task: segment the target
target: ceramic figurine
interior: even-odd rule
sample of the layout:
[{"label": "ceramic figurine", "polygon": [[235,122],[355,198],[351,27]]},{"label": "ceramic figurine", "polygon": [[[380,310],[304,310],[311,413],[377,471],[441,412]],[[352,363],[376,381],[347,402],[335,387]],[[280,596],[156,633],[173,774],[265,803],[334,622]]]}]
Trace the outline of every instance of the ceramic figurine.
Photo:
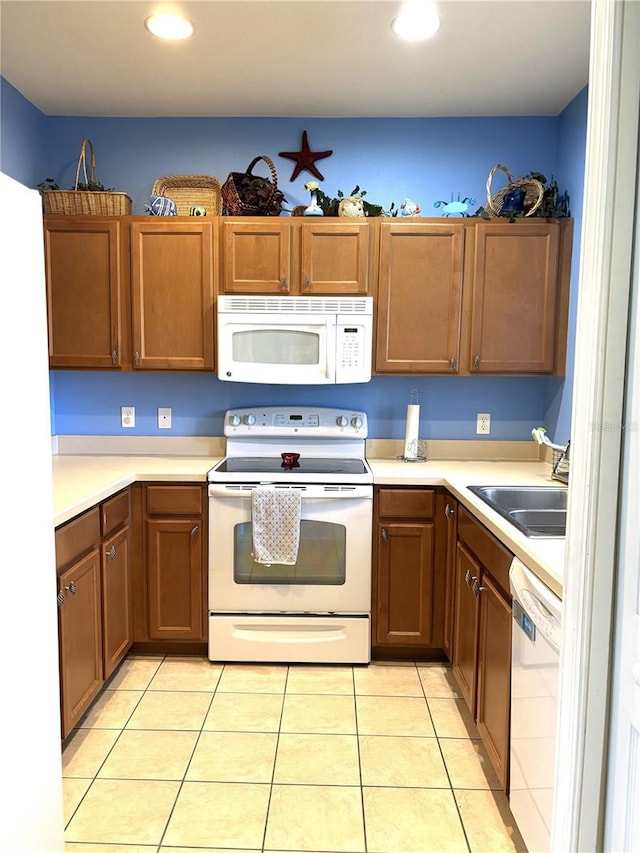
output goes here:
[{"label": "ceramic figurine", "polygon": [[447,217],[454,215],[459,215],[463,217],[467,217],[470,215],[467,212],[469,205],[474,205],[476,202],[475,198],[471,197],[466,197],[460,201],[460,192],[457,196],[457,200],[454,201],[453,193],[452,192],[450,202],[438,201],[433,204],[435,208],[443,207],[443,216]]},{"label": "ceramic figurine", "polygon": [[399,216],[405,217],[409,217],[416,216],[420,213],[420,207],[416,202],[406,197],[400,205],[399,210]]},{"label": "ceramic figurine", "polygon": [[323,216],[324,214],[323,210],[318,204],[317,198],[318,184],[316,181],[310,181],[304,184],[304,188],[310,192],[311,198],[310,203],[304,210],[304,216]]},{"label": "ceramic figurine", "polygon": [[365,215],[362,197],[352,196],[347,196],[341,200],[338,209],[338,215],[341,217],[364,217]]}]

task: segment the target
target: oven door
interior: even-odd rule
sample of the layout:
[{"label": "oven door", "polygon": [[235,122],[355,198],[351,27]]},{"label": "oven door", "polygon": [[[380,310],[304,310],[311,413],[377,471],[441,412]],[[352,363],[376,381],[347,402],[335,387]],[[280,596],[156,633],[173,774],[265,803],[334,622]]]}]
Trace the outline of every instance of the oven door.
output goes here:
[{"label": "oven door", "polygon": [[209,610],[219,613],[333,613],[366,614],[370,612],[371,588],[372,487],[352,485],[305,485],[287,486],[302,490],[300,534],[297,563],[293,566],[278,564],[267,566],[255,563],[252,556],[251,492],[254,486],[241,484],[210,484],[209,489]]}]

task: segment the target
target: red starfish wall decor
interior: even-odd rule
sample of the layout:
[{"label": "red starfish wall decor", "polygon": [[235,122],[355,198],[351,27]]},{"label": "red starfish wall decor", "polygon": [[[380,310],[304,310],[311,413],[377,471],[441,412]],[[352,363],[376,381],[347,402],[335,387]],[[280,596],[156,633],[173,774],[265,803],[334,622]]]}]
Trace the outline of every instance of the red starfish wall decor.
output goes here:
[{"label": "red starfish wall decor", "polygon": [[302,136],[302,146],[300,151],[296,152],[279,152],[279,156],[296,161],[296,165],[291,176],[290,181],[294,181],[303,169],[309,172],[320,180],[324,180],[323,176],[315,165],[315,161],[329,156],[333,153],[332,149],[319,152],[312,152],[309,147],[307,133],[306,129]]}]

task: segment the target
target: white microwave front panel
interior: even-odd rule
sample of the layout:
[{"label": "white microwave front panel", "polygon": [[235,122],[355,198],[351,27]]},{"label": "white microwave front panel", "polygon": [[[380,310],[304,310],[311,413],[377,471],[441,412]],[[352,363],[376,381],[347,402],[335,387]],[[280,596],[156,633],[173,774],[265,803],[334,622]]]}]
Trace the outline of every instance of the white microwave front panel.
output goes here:
[{"label": "white microwave front panel", "polygon": [[335,339],[336,329],[332,317],[306,317],[304,323],[292,323],[289,318],[263,316],[237,318],[219,317],[218,342],[218,370],[219,378],[226,381],[278,384],[331,384],[335,382]]}]

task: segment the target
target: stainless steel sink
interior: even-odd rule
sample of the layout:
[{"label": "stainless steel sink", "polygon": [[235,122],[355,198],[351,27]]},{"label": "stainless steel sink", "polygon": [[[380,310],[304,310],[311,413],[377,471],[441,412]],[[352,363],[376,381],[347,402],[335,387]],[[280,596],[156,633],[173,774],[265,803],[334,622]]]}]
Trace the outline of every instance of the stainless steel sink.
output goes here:
[{"label": "stainless steel sink", "polygon": [[567,488],[550,487],[485,486],[468,486],[469,490],[475,494],[527,536],[533,538],[542,538],[565,537],[566,530]]}]

